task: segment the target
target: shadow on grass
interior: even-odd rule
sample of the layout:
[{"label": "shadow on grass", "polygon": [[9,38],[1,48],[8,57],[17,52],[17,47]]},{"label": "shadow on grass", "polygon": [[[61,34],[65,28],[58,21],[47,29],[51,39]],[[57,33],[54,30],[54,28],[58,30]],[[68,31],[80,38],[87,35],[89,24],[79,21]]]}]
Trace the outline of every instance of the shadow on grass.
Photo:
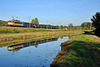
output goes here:
[{"label": "shadow on grass", "polygon": [[[64,60],[67,62],[61,63],[58,62],[53,65],[50,66],[53,67],[100,67],[100,49],[97,48],[100,48],[100,43],[96,44],[97,43],[92,43],[86,42],[88,43],[81,41],[75,41],[71,44],[73,45],[64,49],[66,49],[65,52],[67,52],[67,49],[71,48],[70,49],[68,53],[63,55],[64,57],[65,55],[64,59],[61,59],[61,61]],[[65,47],[64,45],[63,49]]]},{"label": "shadow on grass", "polygon": [[84,31],[84,34],[93,35],[94,35],[94,31]]}]

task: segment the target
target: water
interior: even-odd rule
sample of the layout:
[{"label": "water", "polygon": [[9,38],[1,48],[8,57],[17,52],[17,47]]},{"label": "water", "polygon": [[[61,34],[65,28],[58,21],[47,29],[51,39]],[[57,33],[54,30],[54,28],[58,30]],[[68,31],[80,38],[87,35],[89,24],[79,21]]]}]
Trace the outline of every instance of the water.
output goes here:
[{"label": "water", "polygon": [[54,59],[57,55],[60,50],[61,52],[61,46],[60,48],[61,43],[66,41],[70,38],[68,37],[64,37],[62,38],[56,38],[44,40],[37,41],[25,43],[11,46],[4,47],[0,48],[0,67],[42,67],[42,66],[46,67],[50,67],[50,65],[53,61]]}]

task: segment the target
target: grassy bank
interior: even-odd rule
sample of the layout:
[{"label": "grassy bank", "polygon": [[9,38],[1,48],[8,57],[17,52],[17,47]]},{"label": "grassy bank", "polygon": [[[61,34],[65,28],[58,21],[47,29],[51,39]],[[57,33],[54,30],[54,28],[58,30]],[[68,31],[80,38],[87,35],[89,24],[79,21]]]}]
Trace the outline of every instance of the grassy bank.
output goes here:
[{"label": "grassy bank", "polygon": [[100,67],[100,38],[94,35],[90,35],[82,34],[83,35],[78,35],[78,36],[65,42],[61,44],[61,48],[62,48],[60,52],[59,52],[57,57],[55,59],[51,65],[51,67]]},{"label": "grassy bank", "polygon": [[[14,44],[26,42],[32,40],[36,39],[35,40],[41,39],[44,38],[42,39],[46,38],[63,36],[74,35],[82,34],[83,32],[83,30],[68,31],[67,31],[59,29],[42,29],[28,28],[23,28],[13,27],[15,28],[11,27],[3,27],[1,28],[0,29],[2,30],[6,29],[7,31],[7,29],[11,32],[8,33],[0,33],[0,46],[4,46],[2,45],[6,44],[4,45],[11,44],[9,45]],[[14,32],[14,34],[12,31],[15,29],[19,31],[22,31],[18,33]]]},{"label": "grassy bank", "polygon": [[[9,33],[21,33],[34,32],[39,32],[37,31],[41,32],[39,31],[44,32],[44,31],[47,32],[49,31],[49,32],[62,31],[68,31],[70,30],[58,29],[50,29],[38,28],[29,28],[17,27],[10,27],[4,26],[0,28],[0,35],[2,33],[6,33],[4,34]],[[81,30],[81,31],[85,31],[83,30]],[[72,29],[72,31],[73,31],[73,30]],[[79,30],[79,31],[80,31],[80,30]]]},{"label": "grassy bank", "polygon": [[13,27],[3,27],[1,28],[0,29],[0,42],[11,41],[13,40],[26,39],[38,37],[42,37],[56,35],[54,36],[65,35],[75,35],[83,33],[83,30],[67,31],[60,29],[46,29],[38,28],[40,29],[32,28],[27,28]]},{"label": "grassy bank", "polygon": [[0,29],[0,33],[22,33],[31,32],[44,31],[64,31],[66,30],[60,29],[49,29],[37,28],[29,28],[17,27],[1,27]]},{"label": "grassy bank", "polygon": [[22,39],[16,40],[11,41],[3,42],[0,43],[0,47],[2,47],[14,45],[24,43],[35,41],[43,40],[46,39],[55,38],[64,37],[62,36],[47,36],[43,37],[38,37],[26,39]]},{"label": "grassy bank", "polygon": [[21,33],[15,33],[5,34],[1,34],[0,37],[0,42],[9,41],[20,39],[27,39],[31,38],[40,37],[50,36],[54,35],[54,36],[67,35],[77,35],[83,33],[83,31],[79,30],[81,31],[77,30],[75,31],[46,31],[40,32],[42,31],[35,32]]}]

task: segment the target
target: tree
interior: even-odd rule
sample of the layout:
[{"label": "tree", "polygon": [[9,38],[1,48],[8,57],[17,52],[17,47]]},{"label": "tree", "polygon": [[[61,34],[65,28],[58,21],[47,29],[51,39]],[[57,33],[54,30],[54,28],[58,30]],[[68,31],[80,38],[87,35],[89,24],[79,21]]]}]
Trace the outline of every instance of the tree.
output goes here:
[{"label": "tree", "polygon": [[31,22],[31,23],[35,24],[35,20],[33,18]]},{"label": "tree", "polygon": [[91,31],[92,25],[92,23],[88,23],[88,27]]},{"label": "tree", "polygon": [[92,26],[92,23],[90,22],[85,22],[81,24],[81,27],[86,27],[91,30]]},{"label": "tree", "polygon": [[63,25],[61,25],[61,29],[65,28],[63,26]]},{"label": "tree", "polygon": [[100,36],[100,12],[97,12],[93,17],[91,20],[93,24],[93,26],[97,29],[95,31],[95,35]]},{"label": "tree", "polygon": [[39,22],[37,18],[33,19],[32,19],[31,23],[35,24],[39,24]]},{"label": "tree", "polygon": [[73,27],[73,24],[71,23],[67,26],[69,27]]},{"label": "tree", "polygon": [[4,22],[0,20],[0,25],[1,27],[4,26]]},{"label": "tree", "polygon": [[68,26],[68,30],[72,30],[73,28],[73,24],[71,22]]},{"label": "tree", "polygon": [[60,27],[61,26],[57,25],[58,29],[60,29]]},{"label": "tree", "polygon": [[39,24],[39,22],[37,18],[35,18],[35,24]]},{"label": "tree", "polygon": [[93,22],[93,26],[96,28],[100,27],[100,12],[97,12],[93,17],[91,20]]}]

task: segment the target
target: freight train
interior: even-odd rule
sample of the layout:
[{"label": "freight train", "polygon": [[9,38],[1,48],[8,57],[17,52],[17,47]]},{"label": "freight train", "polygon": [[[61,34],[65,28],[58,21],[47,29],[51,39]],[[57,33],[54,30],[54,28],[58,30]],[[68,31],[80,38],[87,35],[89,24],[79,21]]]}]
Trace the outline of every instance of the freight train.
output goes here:
[{"label": "freight train", "polygon": [[58,27],[53,25],[49,25],[41,24],[36,24],[24,22],[22,22],[19,20],[12,20],[8,21],[8,26],[12,26],[21,27],[28,27],[35,28],[39,28],[52,29],[58,29]]}]

